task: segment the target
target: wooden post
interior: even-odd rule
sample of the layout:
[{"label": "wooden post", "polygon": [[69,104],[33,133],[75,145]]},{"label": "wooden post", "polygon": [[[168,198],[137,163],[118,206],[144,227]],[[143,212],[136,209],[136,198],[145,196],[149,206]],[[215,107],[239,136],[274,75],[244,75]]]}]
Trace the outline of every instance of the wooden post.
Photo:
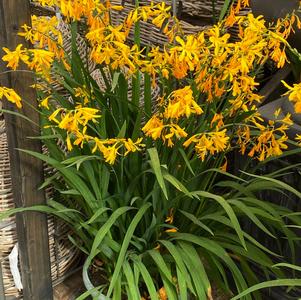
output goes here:
[{"label": "wooden post", "polygon": [[5,300],[4,284],[3,281],[2,264],[2,263],[0,260],[0,298],[1,300]]},{"label": "wooden post", "polygon": [[[25,212],[27,213],[18,214],[16,219],[18,239],[20,254],[21,268],[23,288],[23,296],[24,300],[53,300],[52,291],[49,252],[47,222],[46,215],[34,212]],[[45,203],[45,197],[44,192],[37,190],[43,180],[43,169],[42,162],[30,156],[16,150],[17,148],[26,149],[34,151],[41,151],[41,145],[39,141],[35,139],[28,139],[29,136],[39,135],[39,128],[21,118],[9,114],[5,114],[6,125],[10,158],[10,163],[13,188],[13,194],[15,201],[16,207],[25,207]],[[30,24],[30,4],[28,0],[0,0],[0,45],[13,49],[20,43],[27,46],[25,41],[20,37],[17,34],[23,24]],[[34,107],[37,107],[36,96],[35,90],[30,87],[34,82],[31,72],[14,72],[8,73],[4,64],[1,60],[0,65],[0,85],[10,87],[16,90],[21,96],[25,100]],[[39,116],[37,112],[28,105],[23,102],[23,107],[21,112],[35,122],[39,124]],[[3,100],[6,109],[15,110],[15,107]],[[3,56],[4,52],[0,48],[0,55]]]}]

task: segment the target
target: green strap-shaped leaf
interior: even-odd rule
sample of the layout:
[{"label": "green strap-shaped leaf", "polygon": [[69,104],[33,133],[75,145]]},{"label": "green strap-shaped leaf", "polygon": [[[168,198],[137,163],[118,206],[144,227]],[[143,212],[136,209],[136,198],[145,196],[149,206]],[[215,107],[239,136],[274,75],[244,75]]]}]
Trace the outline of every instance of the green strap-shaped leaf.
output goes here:
[{"label": "green strap-shaped leaf", "polygon": [[229,217],[238,236],[242,244],[246,249],[246,246],[243,235],[243,232],[241,228],[238,220],[233,210],[227,201],[221,196],[211,193],[204,191],[197,191],[190,193],[192,194],[198,197],[198,196],[211,199],[216,201],[217,202],[222,206]]},{"label": "green strap-shaped leaf", "polygon": [[189,272],[188,272],[180,253],[177,247],[171,242],[167,240],[159,240],[158,242],[160,243],[169,251],[175,262],[177,267],[185,279],[185,280],[190,288],[192,290],[193,290],[191,282],[191,278]]},{"label": "green strap-shaped leaf", "polygon": [[158,300],[158,296],[157,291],[154,284],[152,277],[145,266],[142,262],[137,260],[135,263],[139,269],[146,286],[151,299],[152,300]]},{"label": "green strap-shaped leaf", "polygon": [[[122,207],[113,212],[113,213],[107,221],[98,231],[95,237],[90,253],[85,262],[82,273],[83,275],[83,280],[85,285],[87,289],[93,289],[94,287],[89,278],[88,271],[90,265],[94,257],[100,252],[99,247],[112,226],[116,223],[115,222],[120,216],[133,208],[129,207]],[[102,299],[106,299],[108,298],[101,294]],[[97,292],[93,293],[93,297],[97,296]]]},{"label": "green strap-shaped leaf", "polygon": [[153,170],[157,179],[159,185],[162,190],[164,195],[167,200],[168,198],[168,196],[167,191],[163,177],[163,174],[162,174],[160,162],[157,150],[156,148],[151,148],[147,150],[150,156],[150,163]]},{"label": "green strap-shaped leaf", "polygon": [[96,200],[94,196],[91,192],[89,188],[85,183],[76,173],[76,172],[69,168],[67,168],[62,164],[58,161],[46,155],[36,152],[22,149],[18,149],[18,150],[33,156],[43,161],[57,169],[64,177],[67,182],[77,190],[81,193],[82,197],[86,200],[86,202],[90,208],[91,209],[93,210],[98,208],[98,205]]},{"label": "green strap-shaped leaf", "polygon": [[222,260],[232,272],[238,289],[242,291],[246,289],[247,285],[242,274],[241,273],[239,269],[233,261],[225,250],[225,249],[220,246],[219,244],[214,241],[209,239],[210,238],[205,238],[186,233],[174,233],[170,234],[173,238],[174,239],[186,241],[191,243],[196,244],[205,249],[213,254],[215,254],[218,258]]},{"label": "green strap-shaped leaf", "polygon": [[170,183],[178,190],[183,193],[187,196],[191,198],[192,198],[192,196],[185,186],[177,179],[166,171],[167,170],[162,170],[163,178]]},{"label": "green strap-shaped leaf", "polygon": [[100,208],[94,213],[90,219],[85,222],[87,225],[91,224],[98,219],[101,215],[109,210],[110,210],[110,208],[106,208],[102,207]]},{"label": "green strap-shaped leaf", "polygon": [[121,270],[130,242],[136,228],[146,211],[151,207],[151,203],[145,203],[139,210],[133,219],[129,226],[123,241],[119,255],[117,261],[115,268],[115,270],[111,279],[107,295],[109,298],[114,288],[115,284]]},{"label": "green strap-shaped leaf", "polygon": [[172,283],[172,275],[169,268],[168,267],[165,261],[159,251],[152,249],[153,250],[149,250],[148,253],[154,261],[160,271],[166,278],[168,280]]},{"label": "green strap-shaped leaf", "polygon": [[164,287],[167,295],[167,299],[172,300],[178,300],[177,292],[176,291],[175,287],[165,276],[165,275],[160,272]]},{"label": "green strap-shaped leaf", "polygon": [[196,225],[200,227],[211,234],[213,236],[214,234],[212,230],[206,225],[195,217],[196,216],[192,214],[182,210],[179,210],[179,212],[181,212],[184,216],[190,220]]},{"label": "green strap-shaped leaf", "polygon": [[186,265],[191,275],[191,277],[194,283],[195,289],[191,291],[195,290],[196,294],[197,295],[199,299],[206,299],[206,294],[207,292],[210,288],[210,283],[205,269],[203,263],[200,258],[199,255],[194,247],[191,243],[182,242],[178,242],[179,247],[180,245],[181,251],[182,249],[181,254]]},{"label": "green strap-shaped leaf", "polygon": [[181,155],[187,167],[193,176],[195,176],[195,173],[192,168],[186,153],[185,152],[182,148],[179,148],[179,152]]},{"label": "green strap-shaped leaf", "polygon": [[127,286],[131,297],[129,297],[129,299],[136,300],[140,300],[141,298],[138,288],[138,286],[136,285],[133,271],[128,261],[126,260],[124,260],[122,268],[127,281]]},{"label": "green strap-shaped leaf", "polygon": [[119,208],[115,211],[112,214],[106,222],[98,231],[95,237],[91,250],[90,254],[88,258],[90,261],[91,262],[93,258],[97,255],[98,248],[101,244],[104,238],[109,231],[111,227],[115,224],[115,222],[120,216],[128,211],[134,209],[130,207],[122,207],[120,208]]},{"label": "green strap-shaped leaf", "polygon": [[[74,300],[84,300],[88,298],[90,296],[96,293],[98,293],[99,289],[100,291],[101,286],[97,286],[99,287],[95,287],[89,290],[82,294]],[[107,300],[109,299],[105,299],[103,300]]]},{"label": "green strap-shaped leaf", "polygon": [[227,13],[228,10],[233,1],[234,0],[225,0],[224,3],[224,4],[220,13],[219,20],[220,23],[224,18]]},{"label": "green strap-shaped leaf", "polygon": [[277,184],[277,186],[289,192],[290,192],[295,195],[299,198],[301,198],[301,192],[300,192],[291,186],[282,181],[278,180],[274,178],[270,178],[270,177],[256,175],[245,172],[242,171],[242,173],[246,174],[251,177],[257,178],[261,180],[265,180],[269,182],[273,182],[273,183]]},{"label": "green strap-shaped leaf", "polygon": [[120,277],[122,276],[119,276],[116,282],[113,294],[112,300],[121,300],[122,298],[122,290],[121,283],[121,279]]},{"label": "green strap-shaped leaf", "polygon": [[178,281],[179,295],[181,300],[184,299],[188,299],[187,286],[186,281],[186,277],[183,275],[178,266],[176,266],[177,277]]},{"label": "green strap-shaped leaf", "polygon": [[23,207],[6,210],[2,212],[0,212],[0,221],[1,221],[7,218],[16,214],[16,213],[20,213],[28,211],[34,211],[39,212],[56,215],[57,216],[65,220],[66,222],[71,223],[71,219],[66,216],[65,218],[66,213],[72,212],[76,213],[80,213],[79,212],[73,209],[67,209],[57,210],[50,207],[46,205],[35,205],[37,206],[27,207]]},{"label": "green strap-shaped leaf", "polygon": [[300,271],[301,273],[301,266],[297,266],[292,264],[286,263],[279,263],[274,265],[271,267],[276,268],[283,267],[291,269],[298,271]]},{"label": "green strap-shaped leaf", "polygon": [[295,287],[297,286],[301,286],[301,279],[279,279],[277,280],[273,280],[260,283],[253,286],[245,290],[231,299],[232,300],[234,300],[243,299],[241,298],[253,292],[261,289],[274,287],[287,286]]},{"label": "green strap-shaped leaf", "polygon": [[151,77],[148,73],[144,73],[144,112],[147,117],[149,117],[151,116],[152,108],[152,92],[151,81]]},{"label": "green strap-shaped leaf", "polygon": [[[240,201],[233,199],[234,200],[229,200],[228,202],[235,205],[238,208],[251,220],[263,231],[267,234],[274,238],[276,238],[264,225],[257,217],[253,212],[251,207],[246,206],[245,204]],[[273,217],[272,215],[271,217]]]}]

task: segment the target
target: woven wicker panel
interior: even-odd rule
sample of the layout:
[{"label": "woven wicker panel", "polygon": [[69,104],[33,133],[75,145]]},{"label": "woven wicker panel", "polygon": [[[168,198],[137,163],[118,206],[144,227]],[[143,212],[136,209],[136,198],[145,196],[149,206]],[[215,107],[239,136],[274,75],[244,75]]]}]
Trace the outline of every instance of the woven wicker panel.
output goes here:
[{"label": "woven wicker panel", "polygon": [[[177,0],[175,1],[176,5],[176,9],[177,13],[178,16],[182,14],[183,13],[188,14],[192,16],[211,18],[213,17],[213,11],[212,0]],[[215,0],[215,14],[218,16],[221,11],[224,4],[224,0]],[[154,3],[160,3],[165,2],[167,6],[172,6],[172,0],[155,0]],[[146,0],[140,0],[139,3],[141,5],[149,5],[150,1]],[[134,3],[133,2],[132,0],[125,0],[123,1],[126,5]]]},{"label": "woven wicker panel", "polygon": [[[212,18],[213,16],[213,11],[212,0],[182,0],[182,12],[190,15],[199,17]],[[218,16],[220,13],[224,4],[224,0],[215,0],[215,5],[214,9],[215,11],[215,16]]]},{"label": "woven wicker panel", "polygon": [[[159,46],[162,48],[168,43],[168,39],[162,32],[162,31],[150,22],[140,21],[140,36],[141,44],[145,46],[146,45],[154,45]],[[123,22],[129,11],[135,8],[131,1],[124,2],[124,8],[121,12],[119,11],[112,11],[112,21],[115,26]],[[205,26],[193,25],[180,19],[180,24],[183,30],[184,34],[188,35],[200,32],[210,27],[211,26]],[[134,29],[132,28],[128,39],[132,42],[134,41]],[[121,0],[111,0],[112,5],[121,5]],[[146,1],[140,3],[143,4],[148,2]],[[161,0],[156,2],[162,2]]]},{"label": "woven wicker panel", "polygon": [[39,3],[35,3],[31,1],[30,0],[30,5],[31,13],[32,15],[43,16],[51,16],[55,15],[55,11],[54,8],[50,7],[43,7],[38,4]]},{"label": "woven wicker panel", "polygon": [[[52,279],[57,280],[68,272],[78,258],[79,252],[75,247],[68,239],[68,234],[70,231],[67,226],[52,217],[48,217],[48,223],[49,241]],[[3,276],[5,292],[6,296],[13,296],[17,297],[21,295],[16,288],[10,271],[8,256],[17,241],[15,218],[13,217],[0,222],[0,261],[2,265]],[[10,170],[9,155],[7,145],[7,138],[4,130],[4,122],[2,119],[0,122],[0,178],[0,211],[15,207],[14,206],[12,191],[12,184]],[[46,196],[51,198],[52,191],[50,187],[46,191]],[[44,169],[47,173],[47,168]]]},{"label": "woven wicker panel", "polygon": [[[221,12],[225,2],[225,0],[214,0],[214,9],[213,6],[212,0],[175,0],[177,16],[181,18],[181,14],[184,14],[199,18],[212,19],[214,13],[216,18],[218,18]],[[130,6],[134,7],[132,0],[123,0],[122,2],[119,0],[113,0],[119,4],[124,3],[125,6]],[[172,0],[154,0],[153,3],[160,3],[165,2],[167,6],[172,6]],[[146,0],[140,0],[139,3],[141,5],[149,5],[150,1]],[[241,14],[245,14],[250,12],[250,8],[244,8],[241,10]],[[235,0],[234,4],[238,2]]]}]

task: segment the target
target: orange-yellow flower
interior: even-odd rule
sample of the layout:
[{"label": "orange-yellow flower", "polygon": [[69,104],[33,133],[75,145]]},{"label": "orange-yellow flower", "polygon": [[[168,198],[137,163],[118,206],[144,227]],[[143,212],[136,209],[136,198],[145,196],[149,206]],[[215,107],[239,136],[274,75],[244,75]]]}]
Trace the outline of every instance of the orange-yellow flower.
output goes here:
[{"label": "orange-yellow flower", "polygon": [[21,97],[12,89],[5,87],[0,87],[0,100],[4,97],[9,101],[15,104],[18,108],[22,108]]},{"label": "orange-yellow flower", "polygon": [[164,117],[168,119],[172,118],[177,119],[183,116],[190,117],[191,114],[195,114],[199,115],[203,113],[202,109],[197,103],[194,99],[193,94],[193,92],[190,86],[186,86],[186,87],[173,91],[169,97],[168,105],[167,106],[164,113]]},{"label": "orange-yellow flower", "polygon": [[23,45],[21,44],[19,44],[14,51],[10,51],[9,49],[4,47],[2,48],[6,54],[2,57],[2,60],[8,62],[7,67],[9,67],[14,70],[16,70],[19,65],[20,60],[24,62],[27,62],[29,58],[29,57],[25,49],[22,49]]},{"label": "orange-yellow flower", "polygon": [[293,102],[295,106],[295,109],[296,113],[301,113],[301,83],[297,84],[293,84],[293,86],[288,85],[285,81],[282,81],[282,82],[286,88],[288,88],[289,91],[284,94],[287,95],[288,95],[289,100]]}]

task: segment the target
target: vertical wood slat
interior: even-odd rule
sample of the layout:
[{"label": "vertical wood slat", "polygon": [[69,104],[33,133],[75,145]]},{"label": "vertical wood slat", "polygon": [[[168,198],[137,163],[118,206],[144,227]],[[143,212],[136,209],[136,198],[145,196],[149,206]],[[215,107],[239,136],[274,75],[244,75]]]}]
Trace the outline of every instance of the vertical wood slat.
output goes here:
[{"label": "vertical wood slat", "polygon": [[[44,214],[33,212],[27,212],[17,215],[16,222],[20,256],[24,300],[53,300],[50,267],[47,223],[47,219]],[[43,180],[43,169],[42,162],[17,150],[18,148],[41,152],[41,145],[39,141],[35,139],[28,139],[29,136],[34,136],[39,135],[39,128],[26,121],[21,118],[11,115],[5,114],[10,161],[14,200],[17,207],[22,207],[45,203],[45,197],[44,192],[37,190]],[[13,49],[20,43],[27,46],[25,41],[17,35],[21,25],[30,23],[30,6],[28,0],[0,0],[0,47],[4,46]],[[25,101],[35,107],[37,107],[35,90],[29,86],[34,83],[32,74],[29,72],[17,72],[7,73],[5,66],[1,59],[0,66],[0,85],[11,87],[17,91]],[[34,122],[39,123],[39,116],[37,112],[28,105],[23,102],[22,112]],[[4,100],[4,104],[6,109],[14,110],[15,108]],[[3,56],[3,52],[0,48],[0,55]]]},{"label": "vertical wood slat", "polygon": [[4,286],[3,277],[2,268],[2,264],[0,260],[0,300],[4,300],[6,299],[5,296]]}]

